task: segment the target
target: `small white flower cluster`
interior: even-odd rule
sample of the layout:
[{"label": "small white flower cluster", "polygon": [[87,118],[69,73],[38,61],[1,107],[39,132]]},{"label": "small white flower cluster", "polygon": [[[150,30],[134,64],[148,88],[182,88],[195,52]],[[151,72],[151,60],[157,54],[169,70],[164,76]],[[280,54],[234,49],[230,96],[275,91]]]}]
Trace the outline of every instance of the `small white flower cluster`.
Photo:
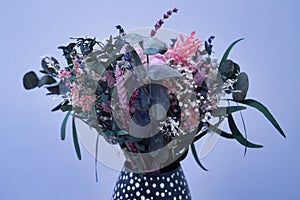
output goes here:
[{"label": "small white flower cluster", "polygon": [[179,127],[179,121],[174,121],[176,120],[171,117],[168,117],[165,122],[161,122],[159,123],[163,126],[157,128],[163,133],[169,135],[173,137],[183,135],[186,133],[182,131]]}]

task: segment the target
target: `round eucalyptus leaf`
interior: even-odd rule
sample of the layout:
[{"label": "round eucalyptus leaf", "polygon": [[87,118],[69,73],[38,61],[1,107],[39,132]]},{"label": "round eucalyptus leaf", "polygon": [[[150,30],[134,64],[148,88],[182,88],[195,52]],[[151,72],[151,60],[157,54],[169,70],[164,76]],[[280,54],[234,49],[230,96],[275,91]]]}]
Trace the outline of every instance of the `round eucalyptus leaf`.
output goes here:
[{"label": "round eucalyptus leaf", "polygon": [[42,59],[41,63],[43,70],[49,74],[56,75],[58,74],[58,71],[60,68],[59,62],[53,57],[52,57],[47,56]]},{"label": "round eucalyptus leaf", "polygon": [[31,89],[32,89],[38,86],[39,80],[35,72],[31,71],[29,72],[27,72],[23,77],[23,84],[24,88],[28,90]]},{"label": "round eucalyptus leaf", "polygon": [[142,41],[143,41],[144,37],[142,35],[133,33],[128,33],[130,34],[127,34],[124,36],[123,37],[127,43],[129,43],[131,45],[137,44],[138,43]]},{"label": "round eucalyptus leaf", "polygon": [[222,78],[224,81],[228,79],[234,75],[235,69],[235,64],[234,62],[230,60],[227,60],[221,63],[220,64],[219,69],[220,75],[221,73]]},{"label": "round eucalyptus leaf", "polygon": [[148,72],[148,77],[152,80],[162,80],[167,78],[178,77],[182,77],[182,75],[177,69],[169,67],[170,66],[162,65],[155,65],[151,66]]},{"label": "round eucalyptus leaf", "polygon": [[53,77],[49,75],[46,75],[42,77],[38,82],[38,87],[42,87],[44,85],[50,85],[57,82]]},{"label": "round eucalyptus leaf", "polygon": [[144,54],[149,55],[154,55],[158,53],[164,54],[167,50],[167,45],[163,42],[159,40],[152,38],[144,38],[143,41],[143,50]]},{"label": "round eucalyptus leaf", "polygon": [[241,72],[238,76],[237,82],[234,85],[234,90],[235,90],[232,94],[234,100],[237,101],[241,101],[245,99],[248,91],[249,85],[249,81],[248,76],[245,72]]}]

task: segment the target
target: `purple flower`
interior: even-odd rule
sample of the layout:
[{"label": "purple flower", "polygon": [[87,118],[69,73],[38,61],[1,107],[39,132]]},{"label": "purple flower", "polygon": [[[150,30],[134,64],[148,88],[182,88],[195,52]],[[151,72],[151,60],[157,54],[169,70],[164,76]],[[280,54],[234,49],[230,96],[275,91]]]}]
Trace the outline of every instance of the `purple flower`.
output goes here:
[{"label": "purple flower", "polygon": [[125,33],[125,32],[121,25],[117,25],[116,28],[117,29],[119,30],[119,34],[121,35]]},{"label": "purple flower", "polygon": [[157,23],[161,26],[164,22],[161,18]]},{"label": "purple flower", "polygon": [[167,13],[169,16],[172,15],[172,11],[170,10],[168,11],[167,12]]}]

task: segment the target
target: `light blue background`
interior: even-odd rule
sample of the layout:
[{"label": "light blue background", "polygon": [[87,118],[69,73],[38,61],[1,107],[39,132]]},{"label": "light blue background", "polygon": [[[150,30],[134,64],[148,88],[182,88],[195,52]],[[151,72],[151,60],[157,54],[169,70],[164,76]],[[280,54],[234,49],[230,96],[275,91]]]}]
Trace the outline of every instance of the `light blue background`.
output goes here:
[{"label": "light blue background", "polygon": [[121,23],[127,30],[139,27],[152,26],[162,15],[165,11],[175,6],[179,8],[179,13],[168,20],[164,26],[187,34],[195,30],[199,39],[207,39],[211,34],[215,35],[215,56],[220,57],[226,48],[232,41],[241,37],[247,38],[232,51],[230,56],[249,74],[251,83],[249,97],[257,99],[269,107],[287,134],[287,139],[283,139],[261,114],[252,109],[244,113],[250,140],[265,145],[261,150],[248,150],[247,156],[243,158],[243,149],[237,142],[220,139],[215,149],[202,163],[211,170],[205,173],[198,167],[190,156],[182,163],[187,177],[194,200],[245,199],[298,199],[300,195],[299,188],[300,171],[299,148],[300,134],[299,103],[299,47],[300,3],[296,0],[241,1],[236,0],[216,1],[194,1],[188,0],[156,1],[93,1],[89,0],[85,1],[29,1],[1,0],[0,5],[0,53],[1,57],[0,100],[1,119],[0,126],[0,200],[42,199],[105,200],[110,197],[118,172],[99,164],[100,183],[96,183],[94,176],[94,160],[87,152],[83,151],[83,161],[78,161],[75,156],[70,134],[64,142],[60,141],[60,125],[64,114],[49,112],[57,103],[50,98],[45,97],[46,90],[24,91],[22,84],[22,75],[29,70],[40,70],[40,60],[42,55],[52,55],[62,60],[61,53],[55,47],[69,43],[69,37],[95,36],[100,40],[116,32],[114,26]]}]

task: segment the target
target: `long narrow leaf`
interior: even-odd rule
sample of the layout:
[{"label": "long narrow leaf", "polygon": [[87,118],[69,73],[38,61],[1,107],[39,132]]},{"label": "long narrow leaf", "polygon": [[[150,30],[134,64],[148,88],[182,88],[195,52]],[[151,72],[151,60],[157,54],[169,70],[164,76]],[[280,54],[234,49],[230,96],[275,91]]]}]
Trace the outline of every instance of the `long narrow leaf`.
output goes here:
[{"label": "long narrow leaf", "polygon": [[243,110],[244,110],[248,107],[242,106],[228,106],[226,107],[219,107],[213,110],[212,109],[211,115],[215,117],[222,116],[224,116],[226,114],[231,114],[231,113]]},{"label": "long narrow leaf", "polygon": [[61,140],[65,140],[66,134],[66,125],[69,117],[71,113],[71,111],[68,111],[61,125]]},{"label": "long narrow leaf", "polygon": [[75,123],[75,119],[74,114],[72,120],[72,124],[73,140],[74,146],[76,153],[77,156],[80,161],[81,159],[81,155],[79,143],[77,135],[77,132]]},{"label": "long narrow leaf", "polygon": [[264,146],[256,144],[250,142],[246,139],[244,137],[240,132],[237,127],[235,123],[232,115],[230,114],[229,113],[228,118],[229,127],[233,135],[239,143],[246,147],[253,148],[261,148]]},{"label": "long narrow leaf", "polygon": [[194,143],[191,143],[190,147],[191,146],[192,153],[194,157],[194,158],[197,163],[203,170],[208,171],[201,163],[196,150]]},{"label": "long narrow leaf", "polygon": [[252,107],[253,107],[257,109],[264,114],[264,115],[272,124],[279,132],[282,136],[286,138],[286,136],[280,126],[276,120],[267,108],[261,103],[255,100],[251,99],[247,99],[238,102]]},{"label": "long narrow leaf", "polygon": [[226,50],[221,60],[220,65],[226,61],[228,57],[230,52],[235,45],[239,42],[245,38],[241,38],[237,40],[232,43]]}]

